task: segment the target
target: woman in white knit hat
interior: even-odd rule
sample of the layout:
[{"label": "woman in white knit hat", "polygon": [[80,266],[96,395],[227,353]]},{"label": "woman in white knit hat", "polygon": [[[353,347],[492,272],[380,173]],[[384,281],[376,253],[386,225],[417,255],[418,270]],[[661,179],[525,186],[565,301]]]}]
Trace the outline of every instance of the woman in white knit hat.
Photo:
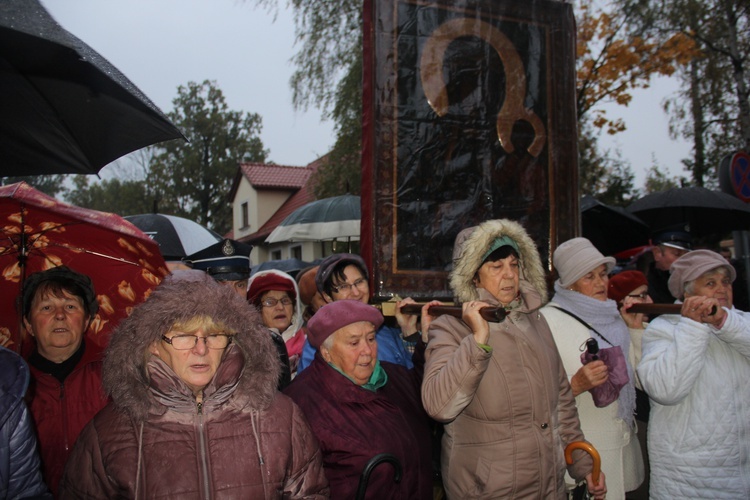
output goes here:
[{"label": "woman in white knit hat", "polygon": [[[599,451],[602,458],[602,469],[607,476],[608,499],[625,499],[625,492],[636,489],[644,479],[644,466],[635,430],[634,416],[635,404],[634,371],[627,359],[630,348],[630,333],[616,302],[608,298],[608,276],[615,264],[615,258],[603,256],[587,238],[574,238],[561,244],[553,253],[553,264],[560,278],[554,283],[555,294],[551,302],[541,310],[549,325],[561,356],[576,400],[582,430],[587,439]],[[582,365],[581,354],[588,338],[594,338],[601,349],[619,346],[622,350],[627,366],[629,381],[620,391],[618,399],[604,407],[597,407],[590,391],[606,382],[610,374],[606,365],[600,360]],[[573,487],[573,480],[568,478],[569,485]]]}]

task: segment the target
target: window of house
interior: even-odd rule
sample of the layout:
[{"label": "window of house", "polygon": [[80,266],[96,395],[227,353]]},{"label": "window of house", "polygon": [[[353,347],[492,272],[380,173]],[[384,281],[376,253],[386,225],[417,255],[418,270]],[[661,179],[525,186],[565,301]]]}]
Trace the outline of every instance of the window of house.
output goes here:
[{"label": "window of house", "polygon": [[294,246],[290,248],[290,257],[302,260],[302,247],[298,245],[299,246]]},{"label": "window of house", "polygon": [[249,203],[245,202],[241,204],[241,216],[242,224],[241,228],[244,229],[249,227],[249,219],[248,204]]},{"label": "window of house", "polygon": [[274,250],[270,252],[271,260],[281,260],[281,250]]}]

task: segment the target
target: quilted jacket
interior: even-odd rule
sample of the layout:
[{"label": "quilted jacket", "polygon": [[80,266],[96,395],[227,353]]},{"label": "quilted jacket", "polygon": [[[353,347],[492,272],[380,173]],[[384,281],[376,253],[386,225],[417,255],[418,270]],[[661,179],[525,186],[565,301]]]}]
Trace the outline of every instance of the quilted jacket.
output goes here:
[{"label": "quilted jacket", "polygon": [[[323,498],[328,492],[319,447],[300,409],[287,397],[275,391],[280,368],[272,341],[259,319],[257,311],[229,288],[219,284],[202,271],[185,271],[168,276],[153,292],[112,334],[103,365],[103,386],[113,401],[83,429],[69,460],[60,487],[61,498],[85,498],[94,499],[127,498],[192,499]],[[202,391],[202,401],[198,402],[192,391],[163,360],[150,354],[148,348],[175,324],[205,316],[235,333],[210,383]]]},{"label": "quilted jacket", "polygon": [[37,443],[30,416],[23,399],[29,380],[29,371],[21,357],[0,346],[0,498],[9,499],[34,497],[49,498],[46,487],[42,480],[39,457],[36,448]]},{"label": "quilted jacket", "polygon": [[648,429],[648,446],[651,466],[650,491],[652,499],[692,498],[737,499],[750,499],[750,314],[732,308],[721,330],[677,315],[664,315],[652,320],[644,334],[642,359],[637,369],[642,385],[651,398],[651,411]]},{"label": "quilted jacket", "polygon": [[[469,327],[461,320],[448,316],[438,317],[430,326],[422,398],[428,414],[445,425],[442,447],[442,478],[449,498],[489,498],[561,499],[567,497],[564,476],[566,466],[562,452],[569,442],[584,440],[569,382],[548,326],[538,309],[546,298],[544,273],[536,247],[520,224],[506,220],[483,222],[463,243],[463,250],[451,276],[451,286],[459,301],[481,300],[495,306],[500,305],[488,291],[474,287],[472,277],[482,263],[484,252],[497,237],[507,235],[519,245],[522,277],[520,283],[522,304],[501,323],[490,323],[489,353],[477,344]],[[592,461],[582,452],[567,470],[579,481],[592,469]]]}]

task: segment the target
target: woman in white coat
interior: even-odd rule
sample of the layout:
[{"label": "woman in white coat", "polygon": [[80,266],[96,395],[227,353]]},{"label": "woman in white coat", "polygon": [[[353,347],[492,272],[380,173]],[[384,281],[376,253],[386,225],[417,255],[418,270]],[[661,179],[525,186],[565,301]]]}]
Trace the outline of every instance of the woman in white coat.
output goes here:
[{"label": "woman in white coat", "polygon": [[677,259],[670,268],[669,289],[673,296],[683,301],[680,314],[660,316],[650,322],[644,335],[642,358],[638,368],[639,379],[652,400],[647,443],[651,465],[650,492],[653,499],[685,498],[750,499],[750,350],[750,315],[733,307],[732,283],[736,277],[735,269],[720,255],[708,250],[694,250]]},{"label": "woman in white coat", "polygon": [[617,400],[602,408],[595,406],[590,390],[603,384],[609,376],[607,368],[602,361],[593,361],[583,366],[580,356],[588,338],[595,338],[600,348],[620,346],[627,361],[630,348],[630,333],[616,302],[608,298],[608,275],[615,263],[615,258],[603,256],[586,238],[574,238],[561,244],[553,253],[553,263],[560,277],[554,284],[555,294],[552,301],[541,310],[551,329],[575,396],[582,430],[587,440],[600,452],[602,469],[606,473],[609,499],[624,500],[626,492],[636,489],[644,479],[644,466],[634,424],[635,397],[634,374],[631,364],[627,362],[630,381],[621,389]]}]

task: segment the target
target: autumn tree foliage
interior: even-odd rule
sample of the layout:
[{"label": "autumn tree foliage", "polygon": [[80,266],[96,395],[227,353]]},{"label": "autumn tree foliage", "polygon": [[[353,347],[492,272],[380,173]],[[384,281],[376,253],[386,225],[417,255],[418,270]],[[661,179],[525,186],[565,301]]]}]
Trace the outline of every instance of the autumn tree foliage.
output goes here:
[{"label": "autumn tree foliage", "polygon": [[626,125],[620,120],[610,120],[599,106],[607,101],[626,106],[632,101],[632,90],[649,87],[651,77],[655,75],[671,76],[681,66],[685,65],[698,54],[694,40],[682,33],[677,33],[661,41],[630,33],[627,28],[632,16],[631,11],[624,9],[604,11],[596,7],[591,0],[583,0],[577,9],[577,66],[576,70],[577,86],[577,108],[579,122],[590,119],[595,127],[606,130],[611,135],[625,130]]},{"label": "autumn tree foliage", "polygon": [[659,39],[648,37],[632,29],[633,10],[613,8],[610,3],[607,10],[597,7],[592,0],[582,0],[576,12],[577,28],[576,100],[579,129],[579,168],[580,190],[610,204],[625,205],[639,192],[634,189],[632,167],[620,157],[619,152],[601,151],[597,143],[597,135],[602,132],[613,135],[626,130],[623,120],[609,118],[601,105],[609,103],[628,106],[632,99],[632,91],[649,87],[651,78],[656,75],[671,76],[698,55],[694,41],[682,33]]},{"label": "autumn tree foliage", "polygon": [[693,142],[692,157],[683,160],[686,169],[691,175],[691,182],[697,186],[715,184],[715,169],[723,156],[738,149],[750,150],[750,71],[747,64],[750,59],[750,2],[746,0],[616,0],[618,7],[633,12],[632,29],[648,33],[653,39],[665,39],[675,33],[679,33],[693,41],[700,52],[699,57],[692,59],[688,67],[680,69],[675,75],[681,85],[679,93],[664,104],[670,118],[671,133]]}]

